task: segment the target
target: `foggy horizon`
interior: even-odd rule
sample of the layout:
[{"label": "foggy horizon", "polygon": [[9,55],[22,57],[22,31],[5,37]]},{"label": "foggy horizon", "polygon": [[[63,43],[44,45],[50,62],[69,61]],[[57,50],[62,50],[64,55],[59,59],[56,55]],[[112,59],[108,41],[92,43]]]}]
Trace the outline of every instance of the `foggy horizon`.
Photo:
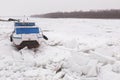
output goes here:
[{"label": "foggy horizon", "polygon": [[118,0],[104,0],[106,1],[102,0],[101,1],[99,0],[73,0],[69,1],[71,0],[51,0],[53,1],[47,0],[42,1],[36,0],[9,0],[11,1],[5,0],[0,0],[0,16],[25,16],[23,15],[29,16],[35,14],[41,14],[55,12],[65,12],[78,11],[82,10],[80,11],[96,10],[100,10],[113,9],[120,9],[120,1]]}]

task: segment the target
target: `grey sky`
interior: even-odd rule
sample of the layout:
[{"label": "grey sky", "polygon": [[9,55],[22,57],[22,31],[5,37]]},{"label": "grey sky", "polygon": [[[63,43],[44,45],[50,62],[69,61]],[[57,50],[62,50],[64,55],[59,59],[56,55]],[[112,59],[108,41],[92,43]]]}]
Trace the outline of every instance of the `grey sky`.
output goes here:
[{"label": "grey sky", "polygon": [[38,14],[50,12],[63,11],[73,11],[77,10],[75,11],[82,10],[88,10],[93,9],[91,10],[102,9],[120,9],[120,0],[0,0],[0,16],[18,16],[16,15],[20,16],[25,15]]}]

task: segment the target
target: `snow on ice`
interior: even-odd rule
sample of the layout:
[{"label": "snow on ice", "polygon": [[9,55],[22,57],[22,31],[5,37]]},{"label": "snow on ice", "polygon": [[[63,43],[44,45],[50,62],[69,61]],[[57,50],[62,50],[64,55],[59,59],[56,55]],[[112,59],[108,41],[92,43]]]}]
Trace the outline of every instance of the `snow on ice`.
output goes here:
[{"label": "snow on ice", "polygon": [[114,19],[115,20],[107,19],[40,19],[30,18],[30,20],[34,21],[38,24],[37,25],[43,29],[44,33],[50,39],[47,41],[43,41],[37,51],[31,50],[25,48],[19,51],[17,51],[13,45],[9,40],[10,33],[14,30],[13,22],[0,22],[0,80],[120,80],[120,35],[119,37],[120,31],[120,20]]}]

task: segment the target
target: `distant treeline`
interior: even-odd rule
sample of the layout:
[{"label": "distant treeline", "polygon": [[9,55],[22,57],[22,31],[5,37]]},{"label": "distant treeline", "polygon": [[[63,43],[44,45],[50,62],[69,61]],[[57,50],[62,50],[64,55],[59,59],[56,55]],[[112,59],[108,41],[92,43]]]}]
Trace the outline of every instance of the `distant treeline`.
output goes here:
[{"label": "distant treeline", "polygon": [[114,9],[112,10],[104,10],[90,11],[81,11],[67,12],[57,12],[44,14],[38,15],[31,15],[31,17],[45,18],[103,18],[110,19],[108,18],[113,19],[120,19],[120,9],[118,10],[119,9],[115,10]]}]

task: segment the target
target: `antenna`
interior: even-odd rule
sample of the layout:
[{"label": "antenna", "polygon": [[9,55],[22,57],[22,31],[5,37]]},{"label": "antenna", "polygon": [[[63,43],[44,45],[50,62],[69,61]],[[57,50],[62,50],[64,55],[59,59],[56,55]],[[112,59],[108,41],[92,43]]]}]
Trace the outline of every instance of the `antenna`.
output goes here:
[{"label": "antenna", "polygon": [[23,18],[23,22],[28,21],[30,19],[24,15]]},{"label": "antenna", "polygon": [[24,14],[23,21],[24,23],[25,21],[25,16]]}]

